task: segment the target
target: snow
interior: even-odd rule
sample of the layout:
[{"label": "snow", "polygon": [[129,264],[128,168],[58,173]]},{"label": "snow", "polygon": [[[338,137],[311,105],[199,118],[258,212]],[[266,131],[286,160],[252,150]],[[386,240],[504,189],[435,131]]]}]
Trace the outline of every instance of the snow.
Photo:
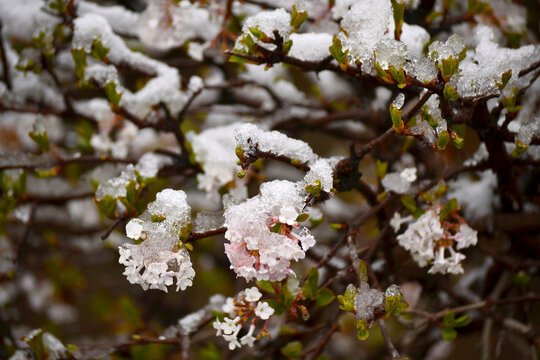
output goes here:
[{"label": "snow", "polygon": [[327,33],[305,33],[299,34],[295,33],[290,36],[290,38],[293,42],[292,48],[290,50],[288,55],[295,58],[305,61],[313,61],[315,62],[320,61],[330,56],[329,48],[332,44],[332,35]]},{"label": "snow", "polygon": [[316,161],[318,157],[312,150],[308,144],[300,140],[290,138],[283,134],[277,131],[265,131],[252,124],[242,124],[235,133],[236,144],[242,148],[246,156],[253,156],[258,151],[269,153],[280,156],[284,156],[289,158],[298,160],[302,163],[309,164]]}]

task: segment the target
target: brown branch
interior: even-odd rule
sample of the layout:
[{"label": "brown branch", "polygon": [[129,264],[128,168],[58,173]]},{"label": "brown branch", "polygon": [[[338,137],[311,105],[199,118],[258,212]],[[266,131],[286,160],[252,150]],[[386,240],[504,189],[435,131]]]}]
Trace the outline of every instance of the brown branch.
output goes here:
[{"label": "brown branch", "polygon": [[71,164],[81,164],[96,165],[104,163],[132,163],[136,162],[135,160],[114,158],[107,156],[101,156],[97,157],[93,156],[79,156],[63,157],[49,153],[39,155],[24,153],[14,153],[0,154],[0,170],[13,169],[27,169],[32,170],[42,168],[49,168],[60,167]]},{"label": "brown branch", "polygon": [[537,61],[527,68],[526,68],[522,70],[518,73],[518,77],[520,77],[524,76],[529,73],[537,69],[538,68],[540,68],[540,60],[538,61]]},{"label": "brown branch", "polygon": [[121,224],[125,222],[128,218],[126,217],[121,217],[117,219],[116,219],[106,232],[101,235],[101,238],[103,241],[107,239],[114,230]]},{"label": "brown branch", "polygon": [[9,64],[7,58],[6,50],[3,39],[2,32],[3,25],[1,19],[0,21],[0,53],[2,64],[2,68],[5,82],[8,89],[9,90],[13,89],[12,88],[11,80],[9,74]]},{"label": "brown branch", "polygon": [[397,359],[401,357],[399,353],[393,344],[387,330],[386,325],[383,319],[379,319],[378,322],[380,328],[381,334],[383,338],[388,351],[392,357],[393,359]]},{"label": "brown branch", "polygon": [[525,296],[509,298],[498,300],[486,300],[474,303],[456,307],[443,310],[435,313],[431,313],[414,309],[410,309],[405,312],[407,312],[424,318],[415,325],[416,329],[429,322],[435,322],[443,318],[449,312],[453,312],[457,314],[473,310],[476,310],[505,305],[514,305],[532,302],[540,302],[540,295],[533,295],[531,296]]},{"label": "brown branch", "polygon": [[227,227],[220,227],[220,228],[202,233],[192,233],[188,238],[186,241],[187,243],[191,243],[197,240],[225,233],[227,231]]}]

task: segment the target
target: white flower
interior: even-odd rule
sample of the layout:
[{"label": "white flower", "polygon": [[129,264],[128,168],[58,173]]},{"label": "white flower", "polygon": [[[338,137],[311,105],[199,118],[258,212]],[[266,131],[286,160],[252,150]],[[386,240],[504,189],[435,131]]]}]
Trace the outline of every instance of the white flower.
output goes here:
[{"label": "white flower", "polygon": [[234,310],[235,306],[234,303],[234,299],[230,297],[229,296],[226,300],[226,301],[222,308],[222,311],[226,313],[231,315],[234,314]]},{"label": "white flower", "polygon": [[229,342],[229,350],[233,350],[236,348],[240,348],[241,346],[241,345],[238,341],[236,333],[231,335],[224,335],[223,338],[227,341]]},{"label": "white flower", "polygon": [[456,247],[458,250],[469,247],[469,246],[473,246],[477,244],[477,231],[473,229],[466,224],[460,224],[460,231],[456,234],[455,239],[457,243]]},{"label": "white flower", "polygon": [[402,225],[402,224],[410,222],[414,220],[414,216],[410,215],[404,218],[403,219],[399,213],[400,212],[395,212],[390,222],[390,224],[396,233],[398,232]]},{"label": "white flower", "polygon": [[233,333],[240,329],[241,327],[242,326],[235,324],[238,322],[239,318],[238,317],[234,319],[226,318],[224,319],[225,323],[222,324],[221,329],[222,329],[224,334],[228,335]]},{"label": "white flower", "polygon": [[252,324],[249,329],[248,333],[240,339],[241,344],[243,345],[247,345],[251,347],[253,346],[255,341],[256,341],[256,338],[251,335],[253,334],[255,327],[256,326]]},{"label": "white flower", "polygon": [[400,175],[402,178],[410,183],[414,182],[416,180],[417,176],[417,169],[413,167],[409,168],[405,168],[400,174]]},{"label": "white flower", "polygon": [[245,297],[247,301],[251,302],[255,302],[259,300],[262,296],[262,295],[257,287],[253,287],[245,290]]},{"label": "white flower", "polygon": [[274,314],[274,309],[269,306],[268,303],[264,302],[259,302],[255,310],[255,312],[256,316],[257,316],[263,320],[267,320],[270,316]]},{"label": "white flower", "polygon": [[440,248],[437,254],[436,260],[433,262],[432,266],[428,272],[428,273],[432,274],[441,273],[443,274],[447,272],[448,267],[449,263],[445,260],[444,255],[444,248]]},{"label": "white flower", "polygon": [[216,336],[221,336],[222,334],[222,327],[223,323],[220,322],[219,319],[216,319],[213,324],[213,328],[217,330]]},{"label": "white flower", "polygon": [[239,349],[241,346],[241,345],[238,341],[237,337],[242,327],[239,325],[238,325],[234,333],[230,335],[223,335],[223,338],[227,341],[229,342],[229,348],[231,351],[238,347]]},{"label": "white flower", "polygon": [[290,225],[292,226],[296,224],[296,220],[298,216],[298,214],[294,207],[290,206],[285,206],[280,208],[279,222],[285,224]]},{"label": "white flower", "polygon": [[142,237],[143,227],[144,222],[139,219],[135,218],[130,220],[126,226],[126,236],[132,239],[136,240]]}]

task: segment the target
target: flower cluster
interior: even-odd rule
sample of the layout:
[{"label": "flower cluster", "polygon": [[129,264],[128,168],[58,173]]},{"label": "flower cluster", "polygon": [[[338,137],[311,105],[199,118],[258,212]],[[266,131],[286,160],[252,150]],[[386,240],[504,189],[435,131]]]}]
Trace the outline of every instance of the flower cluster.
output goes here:
[{"label": "flower cluster", "polygon": [[297,220],[305,204],[307,194],[300,184],[282,180],[278,180],[265,183],[260,187],[260,194],[240,204],[231,206],[225,211],[225,219],[227,230],[225,236],[231,243],[225,245],[225,251],[236,274],[249,280],[254,279],[260,280],[279,281],[291,274],[290,263],[293,260],[297,261],[305,257],[305,252],[315,244],[315,240],[307,228],[300,226]]},{"label": "flower cluster", "polygon": [[124,244],[119,247],[120,257],[119,262],[126,266],[124,273],[131,284],[140,284],[144,290],[151,289],[159,289],[167,292],[167,287],[173,284],[175,278],[178,291],[192,285],[192,280],[195,274],[190,259],[189,252],[181,244],[180,237],[190,225],[190,207],[187,203],[185,193],[180,190],[166,189],[157,194],[156,200],[148,205],[148,209],[138,218],[133,219],[126,225],[126,233],[128,237],[143,242],[138,245],[130,244]]},{"label": "flower cluster", "polygon": [[[429,274],[442,273],[446,273],[459,274],[464,272],[460,261],[465,260],[465,255],[457,251],[477,244],[477,232],[466,224],[464,220],[456,214],[451,214],[458,220],[458,224],[447,221],[442,221],[440,217],[441,207],[435,206],[427,211],[414,222],[410,224],[405,232],[397,236],[398,243],[403,247],[410,252],[416,262],[422,267],[431,264]],[[391,224],[397,232],[403,223],[412,221],[413,217],[402,218],[397,212],[392,219]],[[449,254],[448,258],[446,255],[447,250]],[[456,249],[452,246],[456,244]]]},{"label": "flower cluster", "polygon": [[[264,336],[269,336],[266,327],[268,319],[274,314],[274,309],[269,306],[267,302],[260,301],[262,295],[256,286],[240,292],[235,298],[228,298],[222,310],[229,316],[224,317],[222,322],[217,318],[213,325],[217,332],[216,336],[222,336],[229,344],[229,349],[232,350],[239,348],[243,345],[253,346],[254,342]],[[256,326],[257,318],[265,321],[263,327],[257,336],[253,336]],[[243,327],[246,323],[250,323],[247,333],[238,340],[238,336]]]}]

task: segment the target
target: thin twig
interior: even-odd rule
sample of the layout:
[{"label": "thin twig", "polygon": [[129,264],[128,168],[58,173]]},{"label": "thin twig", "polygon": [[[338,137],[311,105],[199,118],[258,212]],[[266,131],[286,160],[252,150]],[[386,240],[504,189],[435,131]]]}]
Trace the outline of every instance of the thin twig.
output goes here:
[{"label": "thin twig", "polygon": [[1,19],[0,21],[0,53],[2,64],[2,68],[5,82],[8,89],[9,90],[13,89],[12,88],[11,80],[9,74],[9,64],[7,58],[6,49],[4,44],[2,32],[3,26]]}]

